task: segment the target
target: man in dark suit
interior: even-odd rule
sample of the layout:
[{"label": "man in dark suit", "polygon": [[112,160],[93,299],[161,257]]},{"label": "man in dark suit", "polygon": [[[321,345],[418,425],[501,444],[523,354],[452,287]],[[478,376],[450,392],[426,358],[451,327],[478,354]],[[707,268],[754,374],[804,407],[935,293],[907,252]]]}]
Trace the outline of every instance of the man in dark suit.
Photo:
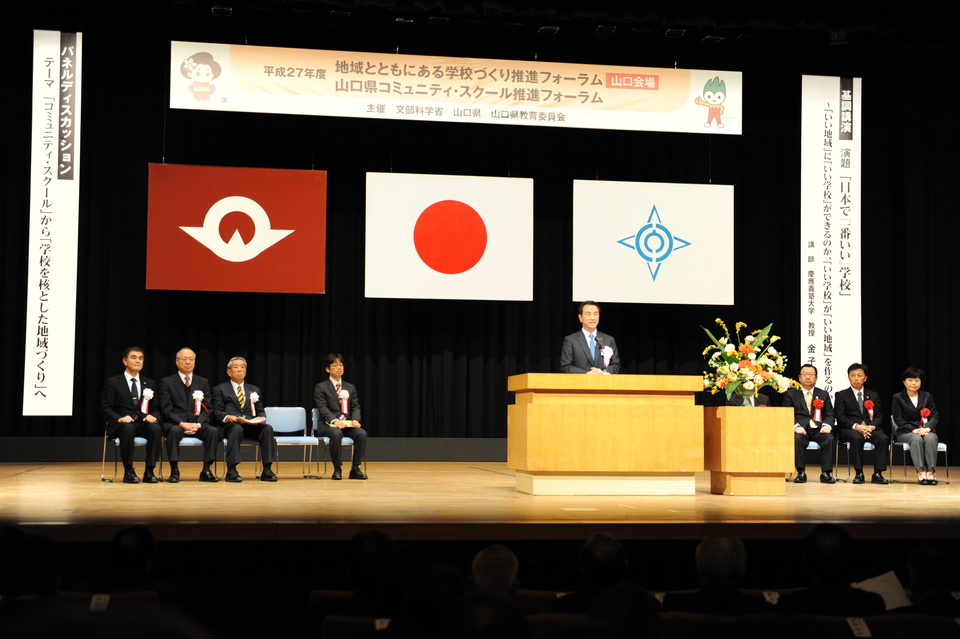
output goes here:
[{"label": "man in dark suit", "polygon": [[756,397],[752,396],[744,397],[735,393],[730,396],[725,405],[732,406],[745,406],[749,407],[770,406],[770,400],[768,396],[762,393],[758,393]]},{"label": "man in dark suit", "polygon": [[[795,463],[797,471],[796,483],[806,483],[804,452],[811,440],[817,442],[822,450],[821,472],[820,483],[833,484],[837,481],[831,476],[835,454],[835,440],[832,432],[834,421],[834,414],[829,394],[822,389],[815,387],[818,375],[817,368],[809,363],[801,367],[798,379],[802,389],[788,389],[784,396],[782,406],[793,407],[795,414]],[[823,404],[817,409],[818,400]]]},{"label": "man in dark suit", "polygon": [[273,429],[266,421],[265,412],[260,401],[259,388],[245,382],[247,367],[246,360],[240,356],[229,359],[226,372],[231,381],[215,386],[213,390],[214,417],[222,423],[227,441],[226,448],[227,473],[224,481],[233,483],[242,482],[243,478],[239,474],[237,467],[241,462],[240,447],[241,441],[245,438],[258,440],[263,464],[263,470],[260,477],[262,481],[277,482],[277,477],[271,469],[275,454],[276,446]]},{"label": "man in dark suit", "polygon": [[581,303],[578,316],[582,326],[581,330],[564,338],[560,359],[561,373],[592,374],[616,374],[620,372],[619,354],[613,336],[597,331],[600,315],[600,309],[596,302],[587,300]]},{"label": "man in dark suit", "polygon": [[194,437],[203,441],[203,469],[198,479],[202,482],[216,482],[220,480],[209,470],[216,458],[217,446],[220,435],[218,429],[209,423],[210,415],[208,404],[212,407],[212,398],[208,380],[194,374],[196,355],[190,348],[181,348],[174,359],[179,372],[160,381],[159,400],[162,417],[162,429],[166,440],[168,459],[171,469],[168,483],[180,482],[179,462],[179,445],[183,437]]},{"label": "man in dark suit", "polygon": [[326,357],[326,371],[329,375],[328,380],[317,384],[314,391],[314,398],[322,423],[317,425],[317,436],[328,437],[330,442],[329,447],[334,470],[332,476],[333,480],[342,480],[342,453],[341,449],[343,437],[349,437],[354,440],[352,467],[349,475],[350,479],[366,480],[368,476],[363,473],[361,468],[366,445],[367,433],[361,426],[361,410],[355,385],[342,380],[344,367],[342,355],[333,352]]},{"label": "man in dark suit", "polygon": [[837,437],[840,443],[850,442],[849,455],[856,471],[853,484],[865,484],[863,472],[863,445],[868,441],[875,446],[874,471],[870,482],[876,484],[888,484],[882,473],[886,470],[889,442],[889,438],[883,430],[884,417],[879,396],[876,392],[863,388],[867,378],[867,367],[859,363],[854,363],[848,367],[848,378],[851,384],[850,388],[838,392],[835,397],[836,401]]},{"label": "man in dark suit", "polygon": [[123,483],[137,484],[141,481],[133,469],[134,437],[141,437],[147,439],[144,483],[159,483],[154,471],[159,456],[161,435],[159,402],[154,401],[154,382],[140,374],[144,363],[144,353],[140,347],[129,347],[124,351],[122,359],[125,369],[123,374],[108,378],[105,382],[101,398],[101,414],[107,425],[108,438],[119,438],[120,453],[124,469]]}]

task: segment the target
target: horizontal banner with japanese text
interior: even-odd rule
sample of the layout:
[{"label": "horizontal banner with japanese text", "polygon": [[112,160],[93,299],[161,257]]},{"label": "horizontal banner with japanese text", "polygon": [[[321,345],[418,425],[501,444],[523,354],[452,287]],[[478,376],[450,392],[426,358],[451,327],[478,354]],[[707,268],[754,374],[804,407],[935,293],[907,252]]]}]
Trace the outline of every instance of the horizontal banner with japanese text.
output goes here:
[{"label": "horizontal banner with japanese text", "polygon": [[432,121],[702,133],[740,134],[742,127],[742,74],[738,72],[590,65],[512,60],[477,59],[183,42],[171,42],[170,108]]}]

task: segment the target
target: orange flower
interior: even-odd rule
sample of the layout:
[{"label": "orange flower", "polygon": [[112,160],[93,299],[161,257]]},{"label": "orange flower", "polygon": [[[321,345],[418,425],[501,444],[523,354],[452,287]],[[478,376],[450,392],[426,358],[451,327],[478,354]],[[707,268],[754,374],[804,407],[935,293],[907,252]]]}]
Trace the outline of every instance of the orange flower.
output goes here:
[{"label": "orange flower", "polygon": [[756,348],[755,350],[752,346],[745,344],[739,346],[738,350],[741,354],[746,355],[750,353],[755,352]]}]

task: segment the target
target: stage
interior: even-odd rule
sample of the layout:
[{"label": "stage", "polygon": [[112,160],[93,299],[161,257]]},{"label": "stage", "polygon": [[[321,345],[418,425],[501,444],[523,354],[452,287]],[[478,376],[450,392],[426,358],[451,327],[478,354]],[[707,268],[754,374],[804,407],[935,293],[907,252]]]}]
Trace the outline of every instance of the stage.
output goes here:
[{"label": "stage", "polygon": [[[811,481],[803,485],[788,483],[785,497],[740,497],[709,494],[709,472],[697,473],[695,496],[533,496],[516,492],[514,473],[505,463],[377,462],[368,464],[369,481],[343,480],[317,479],[300,478],[300,461],[284,461],[279,468],[280,480],[276,485],[255,480],[252,461],[241,465],[243,484],[207,484],[196,481],[200,463],[181,462],[182,481],[178,484],[130,485],[100,481],[100,463],[0,463],[0,523],[72,542],[105,542],[122,526],[148,524],[159,541],[278,541],[347,540],[360,529],[376,528],[399,540],[580,540],[602,528],[624,540],[699,539],[712,532],[727,532],[745,539],[800,539],[818,522],[840,523],[859,539],[951,539],[960,536],[960,483],[918,486],[912,468],[907,471],[908,484],[820,485],[815,467],[808,470]],[[886,477],[902,478],[902,468],[896,465]],[[835,476],[847,476],[842,466]]]}]

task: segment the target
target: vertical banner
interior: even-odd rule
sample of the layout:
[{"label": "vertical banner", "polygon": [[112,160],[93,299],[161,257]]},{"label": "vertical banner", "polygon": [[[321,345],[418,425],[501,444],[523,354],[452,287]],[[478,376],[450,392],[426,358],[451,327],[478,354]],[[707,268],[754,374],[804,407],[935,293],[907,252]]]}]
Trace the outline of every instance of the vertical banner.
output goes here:
[{"label": "vertical banner", "polygon": [[802,76],[801,172],[801,307],[803,315],[799,342],[802,346],[801,362],[814,364],[819,370],[818,385],[831,393],[846,388],[846,367],[861,360],[861,139],[861,78]]},{"label": "vertical banner", "polygon": [[72,415],[75,346],[80,160],[81,34],[35,30],[32,84],[33,96],[31,131],[31,188],[28,217],[28,256],[23,407],[23,416]]}]

